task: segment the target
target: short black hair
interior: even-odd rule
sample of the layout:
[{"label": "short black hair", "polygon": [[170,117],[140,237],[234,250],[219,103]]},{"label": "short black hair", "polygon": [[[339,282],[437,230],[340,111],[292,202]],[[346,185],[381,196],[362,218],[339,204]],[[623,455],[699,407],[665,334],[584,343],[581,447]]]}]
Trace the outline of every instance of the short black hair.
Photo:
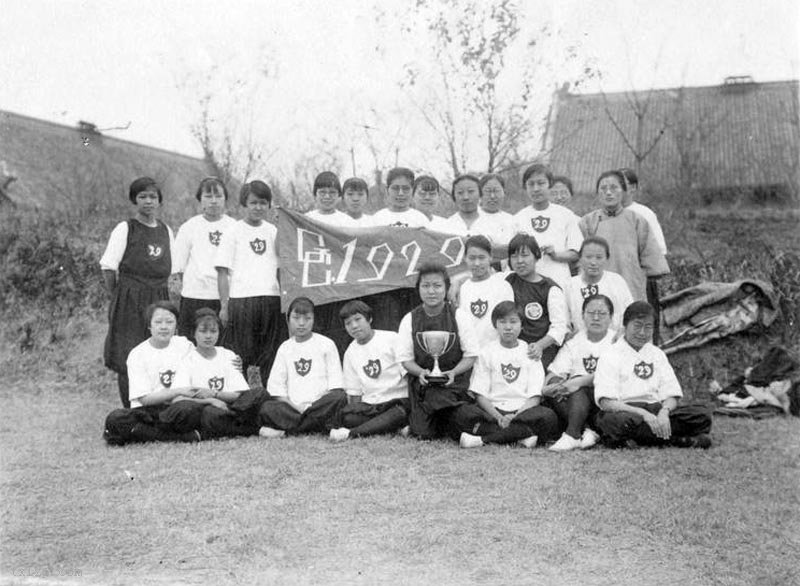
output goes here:
[{"label": "short black hair", "polygon": [[601,181],[606,178],[611,177],[615,177],[618,181],[621,187],[622,191],[627,191],[628,183],[626,180],[624,175],[618,170],[614,169],[605,171],[600,175],[596,183],[596,192],[599,192],[599,186]]},{"label": "short black hair", "polygon": [[510,263],[511,255],[517,254],[522,248],[528,248],[538,261],[541,259],[541,250],[534,236],[523,232],[519,232],[510,241],[508,245],[508,259]]},{"label": "short black hair", "polygon": [[568,177],[564,176],[554,176],[553,179],[552,184],[561,183],[565,185],[571,195],[574,195],[573,186],[572,182]]},{"label": "short black hair", "polygon": [[131,203],[136,204],[136,198],[138,194],[151,188],[157,191],[159,203],[163,202],[163,195],[157,182],[153,179],[149,177],[140,177],[132,182],[129,187],[129,199]]},{"label": "short black hair", "polygon": [[316,198],[317,190],[324,188],[330,188],[335,189],[341,198],[342,192],[342,187],[337,174],[331,171],[323,171],[316,176],[313,186],[312,196]]},{"label": "short black hair", "polygon": [[312,301],[307,297],[296,297],[289,305],[286,314],[287,321],[293,311],[299,314],[309,314],[313,316],[315,307]]},{"label": "short black hair", "polygon": [[346,191],[349,189],[355,191],[365,191],[369,196],[369,189],[366,181],[358,177],[353,177],[346,179],[342,187],[342,192]]},{"label": "short black hair", "polygon": [[421,175],[415,178],[413,185],[413,190],[415,194],[419,187],[420,188],[431,187],[427,190],[436,190],[438,193],[440,186],[438,180],[434,177],[430,175]]},{"label": "short black hair", "polygon": [[355,315],[360,314],[364,316],[367,321],[371,322],[373,318],[373,313],[371,307],[363,301],[358,299],[347,302],[339,311],[339,317],[343,322],[347,319]]},{"label": "short black hair", "polygon": [[450,193],[452,201],[455,201],[455,190],[458,183],[465,181],[473,181],[478,188],[478,192],[480,196],[480,181],[478,177],[472,174],[467,173],[459,175],[455,178],[452,184]]},{"label": "short black hair", "polygon": [[204,321],[213,320],[217,325],[218,329],[221,329],[221,322],[218,315],[213,309],[206,307],[197,310],[194,315],[193,318],[194,329],[196,330],[200,323]]},{"label": "short black hair", "polygon": [[422,278],[427,275],[432,274],[438,274],[442,276],[444,280],[446,293],[450,288],[451,280],[446,268],[443,264],[437,262],[427,261],[418,267],[418,278],[415,287],[418,293]]},{"label": "short black hair", "polygon": [[654,321],[655,317],[655,310],[650,304],[644,301],[635,301],[628,306],[624,312],[623,317],[623,326],[627,326],[629,322],[637,319],[650,318]]},{"label": "short black hair", "polygon": [[479,186],[482,195],[485,186],[489,181],[494,180],[498,181],[502,188],[505,190],[506,187],[505,180],[501,175],[494,173],[487,173],[482,175],[479,182]]},{"label": "short black hair", "polygon": [[587,245],[594,244],[602,247],[605,251],[607,260],[610,256],[610,247],[608,242],[605,238],[597,236],[590,236],[584,239],[579,250],[579,257],[581,256],[584,250]]},{"label": "short black hair", "polygon": [[523,174],[522,181],[522,186],[524,188],[528,180],[532,175],[541,174],[547,177],[550,187],[552,186],[554,177],[552,171],[546,165],[539,163],[535,163],[528,167]]},{"label": "short black hair", "polygon": [[202,179],[198,186],[195,196],[197,201],[201,201],[201,197],[203,192],[207,188],[212,185],[216,185],[220,187],[224,195],[224,199],[227,201],[229,196],[227,188],[222,180],[216,177],[209,176]]},{"label": "short black hair", "polygon": [[173,314],[177,320],[179,316],[179,311],[176,305],[172,302],[168,300],[159,300],[147,306],[144,313],[145,320],[148,325],[151,322],[155,311],[158,309],[166,310]]},{"label": "short black hair", "polygon": [[501,302],[496,305],[491,314],[491,320],[493,327],[497,327],[497,321],[510,315],[515,314],[522,320],[524,319],[524,314],[522,308],[518,306],[515,302],[506,300]]},{"label": "short black hair", "polygon": [[258,180],[254,180],[241,186],[239,201],[241,206],[246,206],[248,197],[250,194],[259,199],[266,200],[271,207],[272,200],[272,192],[269,186],[262,181]]},{"label": "short black hair", "polygon": [[608,309],[611,316],[613,317],[614,311],[613,303],[611,299],[607,296],[602,294],[593,294],[584,299],[581,312],[582,314],[585,313],[587,307],[590,302],[598,300],[604,302]]},{"label": "short black hair", "polygon": [[638,187],[638,177],[634,170],[626,167],[618,169],[629,186]]},{"label": "short black hair", "polygon": [[490,240],[486,236],[478,234],[468,237],[465,243],[464,248],[465,253],[470,247],[474,247],[479,248],[485,251],[490,255],[492,254],[492,248]]},{"label": "short black hair", "polygon": [[407,178],[413,186],[415,180],[415,176],[414,172],[410,169],[403,167],[395,167],[390,170],[387,175],[386,183],[387,187],[391,185],[393,181],[398,178],[403,177]]}]

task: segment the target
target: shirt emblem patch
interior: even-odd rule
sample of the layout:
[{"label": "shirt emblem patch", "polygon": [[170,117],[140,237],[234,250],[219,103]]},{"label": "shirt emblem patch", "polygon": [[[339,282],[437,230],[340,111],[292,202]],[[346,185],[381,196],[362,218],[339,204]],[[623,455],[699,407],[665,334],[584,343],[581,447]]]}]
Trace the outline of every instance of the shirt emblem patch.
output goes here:
[{"label": "shirt emblem patch", "polygon": [[222,234],[220,231],[216,230],[216,231],[208,233],[209,240],[211,244],[215,246],[219,246],[221,239]]},{"label": "shirt emblem patch", "polygon": [[478,299],[470,303],[470,310],[473,316],[480,318],[485,317],[488,307],[488,301],[480,299]]},{"label": "shirt emblem patch", "polygon": [[597,365],[598,357],[591,355],[582,358],[584,368],[588,374],[592,374],[595,372]]},{"label": "shirt emblem patch", "polygon": [[653,363],[647,363],[643,361],[634,365],[633,371],[636,376],[641,379],[645,380],[650,378],[653,374],[654,370]]},{"label": "shirt emblem patch", "polygon": [[398,220],[399,221],[393,222],[395,223],[390,224],[390,227],[409,227],[409,225],[408,224]]},{"label": "shirt emblem patch", "polygon": [[254,253],[258,255],[264,254],[266,247],[266,241],[260,238],[256,238],[250,242],[250,246]]},{"label": "shirt emblem patch", "polygon": [[584,299],[594,295],[599,295],[599,289],[597,284],[592,284],[585,287],[582,287],[580,291]]},{"label": "shirt emblem patch", "polygon": [[294,366],[297,373],[301,376],[305,376],[310,372],[312,364],[312,359],[307,359],[302,358],[298,361],[294,361]]},{"label": "shirt emblem patch", "polygon": [[219,392],[223,391],[224,387],[224,377],[213,377],[208,380],[208,385],[209,389],[215,392]]},{"label": "shirt emblem patch", "polygon": [[164,252],[163,247],[153,244],[147,244],[147,254],[150,259],[154,260],[158,259],[162,257]]},{"label": "shirt emblem patch", "polygon": [[362,368],[364,372],[369,378],[376,379],[379,377],[382,371],[381,363],[379,359],[370,359]]},{"label": "shirt emblem patch", "polygon": [[543,232],[547,230],[550,224],[550,217],[538,216],[531,219],[531,225],[533,229],[537,232]]},{"label": "shirt emblem patch", "polygon": [[537,320],[541,318],[544,312],[542,306],[537,302],[528,303],[525,307],[525,315],[527,319],[532,320]]},{"label": "shirt emblem patch", "polygon": [[159,380],[162,386],[166,388],[170,387],[173,381],[176,374],[174,370],[163,371],[159,372]]},{"label": "shirt emblem patch", "polygon": [[518,378],[522,367],[516,367],[511,364],[501,364],[501,372],[503,377],[506,382],[511,383],[515,382]]}]

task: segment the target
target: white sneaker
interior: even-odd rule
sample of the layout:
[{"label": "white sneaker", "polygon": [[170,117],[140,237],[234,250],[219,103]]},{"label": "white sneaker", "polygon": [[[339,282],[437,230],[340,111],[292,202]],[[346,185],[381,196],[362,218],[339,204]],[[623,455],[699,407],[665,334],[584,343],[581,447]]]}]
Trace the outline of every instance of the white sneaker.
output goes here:
[{"label": "white sneaker", "polygon": [[561,437],[551,446],[547,449],[557,452],[563,452],[581,448],[581,440],[572,437],[565,433],[563,433]]},{"label": "white sneaker", "polygon": [[530,449],[535,448],[538,442],[538,436],[533,435],[527,438],[523,439],[518,442],[522,447]]},{"label": "white sneaker", "polygon": [[592,447],[597,444],[600,438],[599,434],[590,428],[586,428],[583,432],[580,441],[580,449],[587,449]]},{"label": "white sneaker", "polygon": [[281,438],[285,436],[285,430],[280,430],[265,426],[262,426],[259,430],[259,436],[270,439]]},{"label": "white sneaker", "polygon": [[407,425],[398,431],[399,435],[403,437],[409,437],[410,435],[410,427],[411,426]]},{"label": "white sneaker", "polygon": [[475,448],[480,447],[484,445],[481,437],[463,432],[461,433],[460,440],[460,448]]},{"label": "white sneaker", "polygon": [[337,442],[341,442],[349,439],[350,431],[348,428],[343,427],[341,428],[335,428],[330,430],[329,437],[331,441]]}]

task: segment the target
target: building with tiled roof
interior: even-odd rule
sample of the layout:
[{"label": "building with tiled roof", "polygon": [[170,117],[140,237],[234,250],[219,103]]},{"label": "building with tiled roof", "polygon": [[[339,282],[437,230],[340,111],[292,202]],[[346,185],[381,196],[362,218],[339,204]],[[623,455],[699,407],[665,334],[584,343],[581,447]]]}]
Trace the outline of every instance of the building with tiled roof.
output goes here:
[{"label": "building with tiled roof", "polygon": [[798,116],[798,81],[756,83],[749,77],[728,77],[722,85],[601,94],[570,94],[566,88],[556,92],[550,114],[543,150],[554,172],[571,178],[578,193],[592,193],[599,174],[607,169],[629,167],[638,170],[642,188],[654,195],[690,191],[700,194],[703,201],[726,200],[746,194],[748,200],[796,201],[800,192],[800,120]]},{"label": "building with tiled roof", "polygon": [[73,206],[117,207],[127,205],[127,191],[131,180],[144,175],[151,176],[159,183],[165,195],[165,206],[169,214],[184,215],[179,212],[189,204],[194,210],[193,197],[200,179],[213,173],[213,168],[204,160],[104,135],[92,123],[82,122],[72,127],[0,110],[0,205],[63,209]]}]

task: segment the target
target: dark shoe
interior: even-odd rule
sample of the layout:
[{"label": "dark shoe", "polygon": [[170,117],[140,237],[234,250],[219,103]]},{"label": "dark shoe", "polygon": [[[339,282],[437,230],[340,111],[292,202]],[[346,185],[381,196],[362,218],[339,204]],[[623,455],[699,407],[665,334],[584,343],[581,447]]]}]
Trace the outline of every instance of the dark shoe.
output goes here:
[{"label": "dark shoe", "polygon": [[672,446],[683,448],[690,448],[709,449],[712,444],[710,437],[706,434],[700,434],[695,436],[681,437],[674,437],[670,442]]},{"label": "dark shoe", "polygon": [[125,440],[119,436],[113,434],[106,428],[103,433],[103,438],[109,446],[121,446],[125,445]]}]

